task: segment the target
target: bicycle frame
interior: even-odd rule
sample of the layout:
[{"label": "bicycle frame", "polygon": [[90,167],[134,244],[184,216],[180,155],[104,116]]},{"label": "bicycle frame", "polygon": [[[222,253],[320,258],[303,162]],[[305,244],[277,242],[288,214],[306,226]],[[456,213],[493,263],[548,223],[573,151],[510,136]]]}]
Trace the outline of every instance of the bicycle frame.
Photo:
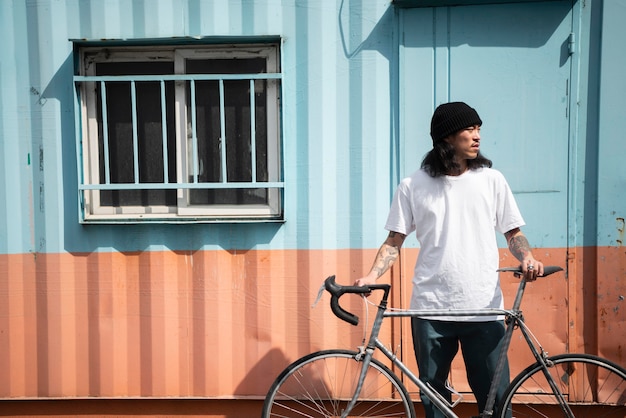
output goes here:
[{"label": "bicycle frame", "polygon": [[[573,415],[552,377],[548,371],[547,354],[540,345],[535,343],[524,322],[520,308],[523,295],[527,281],[522,277],[512,308],[508,309],[446,310],[419,310],[387,311],[387,305],[388,289],[385,290],[385,294],[378,306],[368,343],[365,347],[361,347],[361,357],[357,360],[362,360],[363,365],[357,388],[353,397],[342,416],[347,416],[354,406],[359,395],[368,365],[375,351],[379,350],[419,388],[422,394],[426,396],[449,418],[460,418],[451,410],[454,405],[450,405],[436,391],[423,382],[391,351],[378,339],[380,329],[385,318],[398,317],[410,317],[433,318],[448,316],[504,316],[506,320],[506,330],[503,338],[501,351],[486,403],[485,410],[480,413],[482,418],[492,417],[494,410],[497,386],[494,382],[499,382],[503,372],[514,329],[519,328],[531,352],[536,360],[541,366],[547,379],[563,410],[569,417]],[[376,286],[371,289],[384,289]]]}]

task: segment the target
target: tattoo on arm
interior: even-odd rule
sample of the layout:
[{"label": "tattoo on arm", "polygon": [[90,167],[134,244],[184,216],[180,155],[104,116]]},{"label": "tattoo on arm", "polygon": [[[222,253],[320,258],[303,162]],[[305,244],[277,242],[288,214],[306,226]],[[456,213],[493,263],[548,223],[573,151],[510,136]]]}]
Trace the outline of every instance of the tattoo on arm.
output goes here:
[{"label": "tattoo on arm", "polygon": [[531,251],[529,243],[526,237],[522,234],[518,234],[510,237],[508,242],[508,246],[511,253],[521,262],[527,254]]},{"label": "tattoo on arm", "polygon": [[376,278],[381,277],[393,265],[400,255],[400,249],[406,237],[406,235],[392,231],[391,230],[387,238],[380,248],[377,254],[373,265],[371,269],[370,273],[375,273]]},{"label": "tattoo on arm", "polygon": [[397,247],[386,244],[384,244],[380,249],[377,255],[373,266],[372,267],[372,271],[375,271],[378,277],[382,276],[393,264],[397,259],[399,255],[399,250]]}]

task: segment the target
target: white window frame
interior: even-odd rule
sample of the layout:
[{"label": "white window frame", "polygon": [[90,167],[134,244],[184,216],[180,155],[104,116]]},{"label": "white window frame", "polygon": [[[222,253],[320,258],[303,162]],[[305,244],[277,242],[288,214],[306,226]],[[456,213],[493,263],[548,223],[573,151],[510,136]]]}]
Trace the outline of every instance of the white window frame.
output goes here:
[{"label": "white window frame", "polygon": [[[279,48],[279,43],[220,45],[171,45],[144,47],[132,46],[125,47],[85,46],[79,48],[79,75],[75,77],[75,101],[78,107],[77,118],[77,149],[80,185],[79,190],[80,200],[81,222],[133,222],[156,221],[174,222],[275,221],[281,221],[283,214],[282,150],[280,97],[281,82]],[[189,183],[189,175],[194,173],[191,134],[188,129],[191,123],[188,119],[186,80],[174,81],[175,120],[167,120],[167,124],[175,124],[176,140],[176,179],[169,179],[170,183],[176,183],[176,206],[157,205],[145,206],[106,206],[101,204],[100,191],[105,189],[134,190],[132,185],[117,189],[117,184],[102,185],[100,181],[100,164],[98,127],[106,122],[98,120],[95,83],[99,83],[93,62],[154,62],[165,61],[174,63],[174,75],[185,75],[185,63],[187,59],[229,58],[236,59],[245,57],[264,57],[266,61],[266,73],[274,76],[265,79],[267,142],[267,181],[258,182],[255,177],[248,185],[240,185],[221,178],[223,184],[207,183]],[[218,188],[242,188],[263,189],[267,191],[267,204],[225,204],[199,205],[190,203],[191,189]],[[136,189],[145,189],[146,184],[135,184]],[[172,190],[172,184],[162,185]],[[152,188],[160,188],[151,184]]]}]

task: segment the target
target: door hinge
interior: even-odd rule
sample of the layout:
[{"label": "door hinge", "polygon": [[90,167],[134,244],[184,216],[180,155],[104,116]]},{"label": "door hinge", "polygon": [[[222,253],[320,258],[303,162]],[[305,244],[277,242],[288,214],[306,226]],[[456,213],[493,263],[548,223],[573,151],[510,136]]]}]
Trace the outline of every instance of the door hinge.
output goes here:
[{"label": "door hinge", "polygon": [[575,35],[573,32],[569,34],[568,41],[568,51],[570,56],[574,54],[575,52]]}]

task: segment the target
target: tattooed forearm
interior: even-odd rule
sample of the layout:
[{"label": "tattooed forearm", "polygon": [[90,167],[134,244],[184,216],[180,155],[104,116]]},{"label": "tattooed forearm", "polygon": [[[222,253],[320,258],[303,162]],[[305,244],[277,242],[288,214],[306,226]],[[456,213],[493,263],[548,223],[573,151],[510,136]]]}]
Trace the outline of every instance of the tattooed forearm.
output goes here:
[{"label": "tattooed forearm", "polygon": [[400,249],[407,235],[391,231],[386,239],[379,249],[371,269],[368,275],[368,280],[375,280],[382,276],[393,265],[400,255]]},{"label": "tattooed forearm", "polygon": [[378,277],[382,276],[393,264],[397,259],[399,255],[399,250],[397,247],[386,244],[384,244],[379,250],[374,263],[372,267],[372,271],[375,272]]},{"label": "tattooed forearm", "polygon": [[522,234],[517,234],[510,237],[508,241],[508,246],[511,253],[521,262],[530,251],[531,251],[529,243],[526,237]]}]

